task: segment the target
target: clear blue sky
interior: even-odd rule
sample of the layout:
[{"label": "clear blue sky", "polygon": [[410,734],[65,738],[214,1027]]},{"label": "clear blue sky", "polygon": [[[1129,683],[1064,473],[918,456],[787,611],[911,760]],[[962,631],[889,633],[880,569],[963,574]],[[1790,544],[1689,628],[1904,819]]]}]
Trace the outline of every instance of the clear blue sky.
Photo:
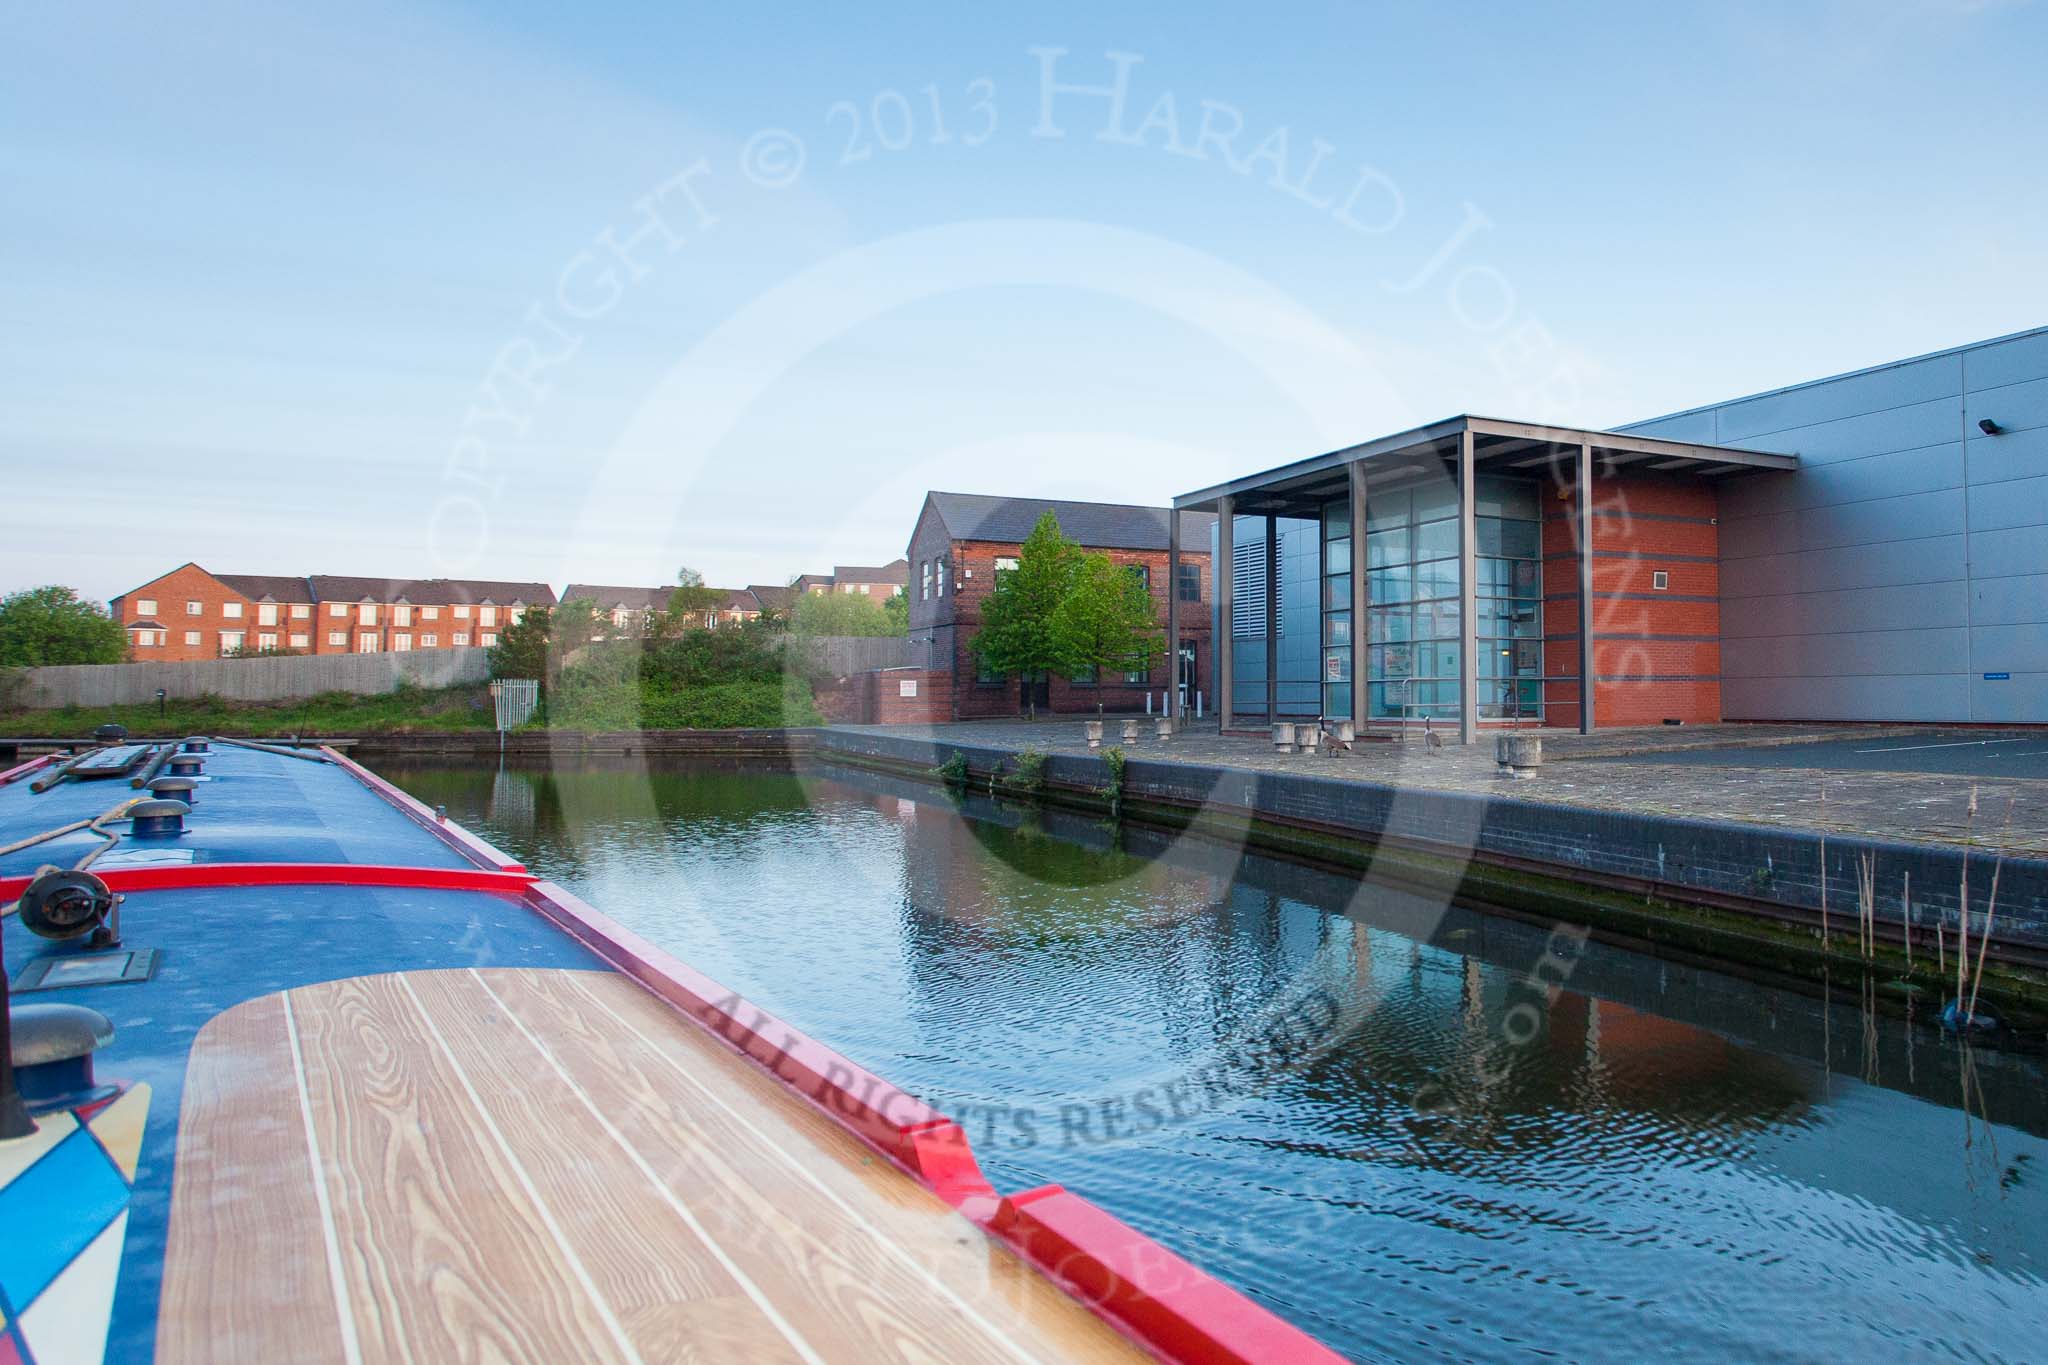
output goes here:
[{"label": "clear blue sky", "polygon": [[[660,5],[39,6],[12,15],[0,96],[0,425],[9,512],[0,589],[58,580],[105,597],[190,557],[216,570],[668,582],[681,562],[726,585],[895,556],[927,487],[1143,501],[1460,410],[1608,425],[2048,322],[2041,131],[2048,126],[2048,5],[1930,0],[1819,4],[1123,7],[935,7],[923,13]],[[1125,52],[1122,119],[1105,96],[1055,90],[1114,83]]]}]

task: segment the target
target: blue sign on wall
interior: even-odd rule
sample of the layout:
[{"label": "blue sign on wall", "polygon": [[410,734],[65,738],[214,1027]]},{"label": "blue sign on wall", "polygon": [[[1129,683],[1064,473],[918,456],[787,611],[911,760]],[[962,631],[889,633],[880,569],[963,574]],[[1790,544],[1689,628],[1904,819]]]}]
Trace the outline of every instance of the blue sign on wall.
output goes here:
[{"label": "blue sign on wall", "polygon": [[1987,672],[1982,675],[1984,681],[2009,681],[2011,677],[2010,672]]}]

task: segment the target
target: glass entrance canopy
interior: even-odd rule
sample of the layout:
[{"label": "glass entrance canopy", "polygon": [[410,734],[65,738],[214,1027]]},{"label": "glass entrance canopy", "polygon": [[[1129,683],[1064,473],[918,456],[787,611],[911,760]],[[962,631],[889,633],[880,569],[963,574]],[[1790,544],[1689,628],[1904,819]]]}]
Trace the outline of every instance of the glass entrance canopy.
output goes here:
[{"label": "glass entrance canopy", "polygon": [[[1579,646],[1552,652],[1552,665],[1576,652],[1576,667],[1554,675],[1546,672],[1544,599],[1578,598],[1577,620],[1590,620],[1592,524],[1599,482],[1629,467],[1715,479],[1743,471],[1797,468],[1796,456],[1592,430],[1462,416],[1178,496],[1174,510],[1217,512],[1216,708],[1226,727],[1284,719],[1348,719],[1359,725],[1412,721],[1453,726],[1470,743],[1480,721],[1543,721],[1545,681],[1574,680],[1580,728],[1593,726],[1591,642],[1582,632],[1567,637]],[[1178,516],[1174,517],[1170,554],[1178,560]]]}]

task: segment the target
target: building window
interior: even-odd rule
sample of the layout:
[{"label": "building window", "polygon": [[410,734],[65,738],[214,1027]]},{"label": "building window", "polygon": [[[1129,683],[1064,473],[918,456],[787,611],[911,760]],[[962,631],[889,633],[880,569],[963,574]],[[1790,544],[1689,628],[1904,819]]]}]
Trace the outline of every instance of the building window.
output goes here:
[{"label": "building window", "polygon": [[275,633],[259,633],[258,642],[258,648],[265,650],[277,650],[279,636]]},{"label": "building window", "polygon": [[1125,566],[1141,586],[1149,592],[1150,584],[1150,574],[1148,565],[1140,564],[1130,564]]},{"label": "building window", "polygon": [[412,608],[407,605],[398,605],[393,607],[393,625],[398,626],[410,626],[412,619]]},{"label": "building window", "polygon": [[295,620],[305,620],[311,617],[311,605],[302,603],[291,604],[290,610],[291,618]]},{"label": "building window", "polygon": [[239,631],[221,631],[220,636],[220,649],[223,654],[243,649],[245,634]]},{"label": "building window", "polygon": [[419,638],[419,643],[422,648],[432,648],[437,647],[438,642],[437,635],[433,633],[424,633]]},{"label": "building window", "polygon": [[310,641],[310,635],[303,633],[294,633],[290,635],[290,647],[294,649],[305,649],[309,647]]},{"label": "building window", "polygon": [[187,630],[183,636],[184,644],[188,646],[199,646],[202,641],[202,632],[194,630]]},{"label": "building window", "polygon": [[138,647],[153,647],[162,643],[157,637],[160,633],[149,630],[140,630],[135,632],[135,640]]},{"label": "building window", "polygon": [[491,626],[496,624],[497,612],[494,606],[484,606],[479,609],[478,622],[480,626]]},{"label": "building window", "polygon": [[1098,671],[1092,667],[1076,671],[1069,675],[1069,682],[1077,686],[1096,686],[1098,682]]},{"label": "building window", "polygon": [[366,602],[358,605],[357,614],[357,624],[362,625],[373,625],[377,623],[378,616],[377,605]]},{"label": "building window", "polygon": [[493,632],[483,632],[478,635],[478,644],[483,647],[494,647],[498,641],[498,635]]},{"label": "building window", "polygon": [[378,652],[380,647],[380,638],[378,632],[362,632],[358,634],[357,645],[357,652],[363,653]]},{"label": "building window", "polygon": [[994,573],[999,581],[1001,573],[1015,571],[1019,566],[1019,560],[1014,557],[997,557],[994,561]]},{"label": "building window", "polygon": [[157,613],[157,602],[153,599],[139,599],[136,604],[137,613],[143,617],[154,617]]},{"label": "building window", "polygon": [[1003,684],[1006,680],[1005,675],[995,670],[977,654],[976,659],[976,680],[978,684],[988,685]]},{"label": "building window", "polygon": [[240,619],[243,615],[243,605],[238,602],[223,603],[222,612],[225,619]]},{"label": "building window", "polygon": [[[946,590],[947,568],[947,561],[942,558],[935,563],[935,596],[943,597]],[[867,591],[866,586],[862,585],[863,594]]]},{"label": "building window", "polygon": [[1653,590],[1661,591],[1668,590],[1669,584],[1669,571],[1653,571],[1652,578],[1652,586]]},{"label": "building window", "polygon": [[347,631],[329,631],[327,638],[330,646],[345,647],[348,640]]},{"label": "building window", "polygon": [[185,605],[186,614],[190,616],[198,616],[203,614],[203,604],[196,600],[188,600]]},{"label": "building window", "polygon": [[507,624],[517,625],[523,618],[525,610],[522,606],[507,609]]},{"label": "building window", "polygon": [[467,633],[457,632],[452,637],[452,645],[456,647],[466,647],[469,643],[469,637]]},{"label": "building window", "polygon": [[1180,601],[1198,603],[1201,599],[1201,570],[1199,564],[1184,561],[1178,564],[1178,589],[1177,594]]},{"label": "building window", "polygon": [[438,607],[432,606],[424,606],[420,608],[420,618],[424,621],[432,621],[438,619]]},{"label": "building window", "polygon": [[411,651],[412,646],[412,636],[408,633],[394,633],[392,637],[392,650],[399,652]]},{"label": "building window", "polygon": [[340,602],[329,603],[328,614],[334,618],[345,618],[348,614],[348,605]]},{"label": "building window", "polygon": [[278,621],[278,610],[276,604],[258,604],[258,625],[276,625]]},{"label": "building window", "polygon": [[470,616],[470,607],[467,605],[455,605],[452,610],[455,618],[467,620]]},{"label": "building window", "polygon": [[932,573],[932,566],[931,561],[921,561],[921,600],[927,600],[931,599]]},{"label": "building window", "polygon": [[1131,670],[1124,673],[1123,680],[1126,685],[1142,686],[1150,683],[1150,670],[1148,669]]}]

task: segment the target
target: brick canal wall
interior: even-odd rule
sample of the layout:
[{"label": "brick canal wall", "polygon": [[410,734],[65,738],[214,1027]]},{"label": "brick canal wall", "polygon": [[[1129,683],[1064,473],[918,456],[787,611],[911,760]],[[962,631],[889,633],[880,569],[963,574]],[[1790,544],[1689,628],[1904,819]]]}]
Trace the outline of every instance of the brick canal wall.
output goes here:
[{"label": "brick canal wall", "polygon": [[[1507,796],[1431,790],[1303,774],[1265,772],[1130,757],[1125,767],[1124,796],[1234,819],[1261,819],[1350,840],[1379,842],[1582,881],[1617,883],[1649,894],[1807,924],[1821,908],[1822,836],[1815,831],[1590,808]],[[1929,936],[1938,922],[1954,941],[1965,852],[1956,847],[1831,834],[1826,837],[1826,899],[1833,935],[1855,934],[1859,859],[1868,856],[1876,868],[1878,921],[1898,925],[1901,878],[1910,873],[1916,925]],[[1008,751],[871,732],[827,730],[816,736],[818,754],[930,768],[958,750],[977,774],[1014,758]],[[2048,859],[2006,858],[2000,870],[1994,936],[2024,949],[2048,950]],[[1108,779],[1100,758],[1052,753],[1044,763],[1047,784],[1079,792],[1099,791]],[[1981,925],[1992,869],[1990,854],[1969,854],[1973,926]]]}]

